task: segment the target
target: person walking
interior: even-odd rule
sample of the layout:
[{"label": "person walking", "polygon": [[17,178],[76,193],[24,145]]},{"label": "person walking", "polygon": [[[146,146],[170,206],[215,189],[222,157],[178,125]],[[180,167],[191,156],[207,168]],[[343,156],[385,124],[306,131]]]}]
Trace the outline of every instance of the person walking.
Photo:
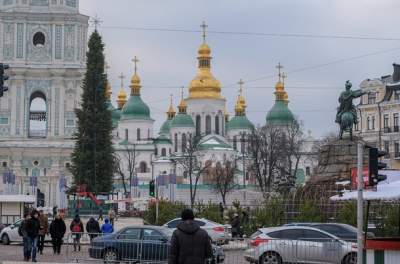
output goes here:
[{"label": "person walking", "polygon": [[104,234],[110,234],[114,232],[114,230],[113,226],[110,222],[108,218],[106,218],[104,223],[101,228],[101,232]]},{"label": "person walking", "polygon": [[181,214],[182,222],[178,224],[177,229],[173,233],[171,241],[170,253],[169,257],[168,264],[205,264],[207,260],[212,257],[212,253],[211,240],[206,231],[200,228],[200,227],[194,220],[194,215],[192,209],[184,209]]},{"label": "person walking", "polygon": [[66,232],[66,226],[64,221],[58,213],[55,217],[55,218],[51,224],[50,225],[50,233],[52,240],[53,250],[54,254],[56,254],[60,255],[62,242],[63,242],[63,238]]},{"label": "person walking", "polygon": [[82,232],[84,231],[83,224],[78,214],[77,214],[74,219],[71,223],[70,227],[71,233],[72,231],[73,241],[74,251],[77,251],[77,247],[79,252],[81,249],[80,238],[81,240]]},{"label": "person walking", "polygon": [[27,222],[29,221],[30,217],[31,216],[27,213],[24,214],[24,219],[21,223],[18,229],[18,233],[23,239],[23,249],[24,261],[29,261],[30,257],[29,242],[29,240],[27,230]]},{"label": "person walking", "polygon": [[221,201],[219,204],[219,210],[221,219],[223,222],[224,216],[224,207]]},{"label": "person walking", "polygon": [[103,221],[103,209],[100,205],[98,213],[99,213],[99,215],[98,220],[101,221],[99,220]]},{"label": "person walking", "polygon": [[38,240],[40,225],[39,219],[39,215],[38,211],[34,210],[33,210],[31,214],[31,218],[27,221],[26,225],[26,229],[28,240],[28,250],[29,254],[28,261],[31,257],[32,262],[37,262],[36,257]]},{"label": "person walking", "polygon": [[115,210],[111,207],[108,214],[109,214],[109,219],[112,226],[114,226],[114,223],[116,215]]},{"label": "person walking", "polygon": [[38,240],[38,248],[39,252],[41,255],[43,254],[44,244],[46,234],[48,234],[49,230],[48,217],[45,215],[43,210],[41,209],[39,212],[39,218],[40,226]]},{"label": "person walking", "polygon": [[101,231],[100,228],[99,222],[94,219],[94,217],[91,217],[87,223],[86,226],[86,230],[89,235],[91,241],[96,237],[98,236]]},{"label": "person walking", "polygon": [[231,222],[231,226],[232,238],[241,237],[241,222],[238,214],[236,213],[235,212],[234,217]]},{"label": "person walking", "polygon": [[56,206],[54,206],[52,210],[53,216],[53,221],[55,219],[58,213],[58,207]]}]

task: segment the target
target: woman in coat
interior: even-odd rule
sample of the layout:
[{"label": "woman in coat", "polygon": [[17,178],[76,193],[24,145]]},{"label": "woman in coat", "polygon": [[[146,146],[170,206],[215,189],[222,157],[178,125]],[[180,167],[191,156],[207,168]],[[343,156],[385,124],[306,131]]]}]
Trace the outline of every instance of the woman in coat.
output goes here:
[{"label": "woman in coat", "polygon": [[52,239],[53,249],[54,254],[58,254],[59,256],[61,249],[61,247],[66,230],[66,226],[64,220],[59,216],[61,215],[56,215],[56,216],[53,222],[51,223],[50,228],[50,234]]}]

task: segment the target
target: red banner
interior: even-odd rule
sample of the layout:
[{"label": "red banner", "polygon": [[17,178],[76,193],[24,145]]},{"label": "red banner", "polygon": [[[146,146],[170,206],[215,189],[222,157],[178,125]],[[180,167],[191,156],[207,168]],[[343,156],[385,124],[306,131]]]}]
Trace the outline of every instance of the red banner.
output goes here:
[{"label": "red banner", "polygon": [[[351,183],[352,189],[357,189],[358,181],[357,172],[357,168],[352,168],[351,171]],[[363,174],[364,188],[368,188],[369,186],[369,168],[367,167],[363,167],[362,174]]]}]

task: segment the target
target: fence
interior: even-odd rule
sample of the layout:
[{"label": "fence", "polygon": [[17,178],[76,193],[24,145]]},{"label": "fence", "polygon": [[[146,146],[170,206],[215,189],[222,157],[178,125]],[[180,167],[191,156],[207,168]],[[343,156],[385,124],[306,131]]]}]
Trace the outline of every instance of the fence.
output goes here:
[{"label": "fence", "polygon": [[[213,264],[221,263],[238,264],[252,263],[261,264],[269,263],[273,264],[288,263],[321,263],[344,264],[357,264],[356,249],[356,244],[317,235],[313,239],[312,234],[305,238],[296,238],[274,239],[263,237],[263,233],[256,233],[252,238],[242,239],[233,239],[221,246],[212,245],[212,258],[206,263]],[[71,234],[68,238],[69,242],[67,246],[66,262],[83,263],[148,263],[159,264],[168,262],[170,247],[169,239],[158,234],[147,231],[147,234],[142,231],[141,235],[132,231],[130,232],[119,232],[113,236],[103,237],[99,236],[91,241],[90,234],[84,233],[79,234],[80,240],[80,252],[76,242],[74,246],[74,239],[77,234]],[[291,235],[296,236],[295,231]]]}]

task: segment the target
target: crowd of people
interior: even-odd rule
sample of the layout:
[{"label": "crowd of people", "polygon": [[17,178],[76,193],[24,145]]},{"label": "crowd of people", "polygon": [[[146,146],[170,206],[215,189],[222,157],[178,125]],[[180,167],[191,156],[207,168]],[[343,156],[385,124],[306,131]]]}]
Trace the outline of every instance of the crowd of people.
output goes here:
[{"label": "crowd of people", "polygon": [[[64,215],[53,211],[53,219],[50,224],[48,217],[43,210],[32,209],[30,213],[25,213],[24,218],[19,227],[18,233],[23,239],[23,251],[24,261],[29,262],[27,261],[37,262],[37,254],[43,255],[44,246],[46,235],[50,235],[54,255],[59,255],[61,252],[61,248],[67,229],[64,219]],[[91,241],[100,234],[109,234],[114,232],[115,213],[111,212],[108,214],[112,217],[104,219],[104,224],[101,225],[99,221],[103,221],[102,217],[97,220],[92,216],[86,224],[86,231],[89,235]],[[79,215],[76,214],[69,227],[73,241],[74,251],[81,251],[81,238],[85,230],[83,223]]]}]

